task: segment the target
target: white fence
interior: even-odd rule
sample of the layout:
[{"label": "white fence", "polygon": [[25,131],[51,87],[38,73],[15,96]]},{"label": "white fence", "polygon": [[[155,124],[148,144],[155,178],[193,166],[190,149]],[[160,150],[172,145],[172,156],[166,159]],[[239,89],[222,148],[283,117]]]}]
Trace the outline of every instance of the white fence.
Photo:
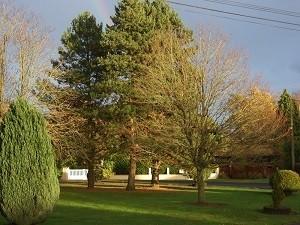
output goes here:
[{"label": "white fence", "polygon": [[[88,170],[86,169],[74,169],[64,168],[63,171],[62,180],[65,181],[85,181],[87,180],[87,176]],[[179,174],[170,174],[170,170],[171,169],[167,168],[167,173],[165,174],[160,174],[159,177],[160,180],[189,180],[189,178],[185,175],[183,170],[179,170]],[[136,180],[150,180],[152,179],[151,168],[149,168],[148,173],[149,174],[137,175],[136,176]],[[110,178],[110,179],[115,180],[127,180],[128,176],[129,175],[115,175]],[[217,179],[219,174],[219,168],[217,168],[210,176],[208,179]]]},{"label": "white fence", "polygon": [[67,180],[73,181],[71,180],[76,180],[83,181],[87,180],[87,176],[88,170],[86,169],[75,169],[63,168],[63,171],[62,180],[69,181]]}]

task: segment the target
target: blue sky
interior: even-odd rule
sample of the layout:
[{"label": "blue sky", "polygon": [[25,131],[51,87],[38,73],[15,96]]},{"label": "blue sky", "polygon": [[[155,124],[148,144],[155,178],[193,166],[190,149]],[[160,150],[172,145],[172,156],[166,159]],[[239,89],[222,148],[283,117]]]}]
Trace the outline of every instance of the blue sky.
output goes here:
[{"label": "blue sky", "polygon": [[[202,24],[209,26],[215,27],[229,34],[233,46],[243,49],[249,57],[249,66],[253,74],[260,76],[268,85],[271,90],[275,92],[281,92],[282,89],[286,88],[290,91],[300,91],[300,32],[291,31],[278,29],[271,27],[229,20],[212,16],[211,15],[227,16],[218,13],[203,11],[194,9],[198,13],[190,13],[191,9],[180,6],[174,6],[175,9],[183,19],[186,25],[194,29],[198,26]],[[109,23],[109,15],[113,14],[115,5],[118,0],[15,0],[16,4],[24,8],[32,11],[40,17],[42,21],[53,29],[52,36],[55,49],[59,44],[59,40],[62,33],[69,25],[72,19],[79,13],[86,10],[90,11],[98,18],[99,22]],[[210,3],[203,0],[176,0],[174,1],[211,8],[273,19],[288,21],[300,24],[300,17],[290,17],[227,6],[214,3]],[[300,13],[300,1],[296,0],[267,0],[263,1],[259,0],[236,0],[236,1],[292,11],[296,11]],[[294,26],[287,26],[299,29],[300,27]],[[271,25],[275,25],[274,23],[266,22]]]}]

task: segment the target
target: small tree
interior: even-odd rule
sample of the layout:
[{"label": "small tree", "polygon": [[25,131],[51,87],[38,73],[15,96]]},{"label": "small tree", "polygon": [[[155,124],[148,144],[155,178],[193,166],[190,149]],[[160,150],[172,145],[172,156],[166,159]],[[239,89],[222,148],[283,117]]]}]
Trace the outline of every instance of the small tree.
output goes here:
[{"label": "small tree", "polygon": [[51,141],[46,129],[46,124],[44,118],[37,110],[22,99],[18,99],[15,103],[11,105],[10,110],[5,116],[1,128],[0,180],[1,212],[4,217],[11,223],[18,225],[31,225],[43,222],[51,212],[55,203],[59,197],[59,186],[53,150],[51,145]]}]

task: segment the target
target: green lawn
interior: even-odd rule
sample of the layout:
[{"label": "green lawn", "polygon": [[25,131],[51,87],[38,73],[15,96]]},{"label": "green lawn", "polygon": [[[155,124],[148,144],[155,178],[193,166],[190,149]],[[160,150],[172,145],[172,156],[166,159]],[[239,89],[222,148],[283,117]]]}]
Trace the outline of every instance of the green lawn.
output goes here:
[{"label": "green lawn", "polygon": [[[133,193],[129,193],[119,189],[98,189],[94,191],[89,191],[85,188],[73,187],[63,187],[60,200],[57,205],[52,215],[44,225],[197,225],[238,225],[288,225],[300,221],[300,215],[282,216],[274,216],[262,214],[259,210],[265,205],[270,203],[270,192],[266,191],[245,189],[229,188],[210,188],[207,192],[207,197],[210,202],[223,203],[227,205],[219,205],[202,207],[194,204],[196,193],[195,191],[170,191],[166,192],[156,191],[140,191]],[[300,193],[287,199],[285,205],[291,206],[296,212],[300,212]],[[2,220],[0,224],[6,224]]]}]

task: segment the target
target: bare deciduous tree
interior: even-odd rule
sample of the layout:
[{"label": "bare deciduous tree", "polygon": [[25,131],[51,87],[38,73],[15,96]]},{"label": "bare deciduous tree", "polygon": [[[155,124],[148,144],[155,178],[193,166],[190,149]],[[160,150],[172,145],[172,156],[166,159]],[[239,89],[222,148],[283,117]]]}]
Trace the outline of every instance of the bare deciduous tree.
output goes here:
[{"label": "bare deciduous tree", "polygon": [[270,105],[270,99],[258,96],[257,92],[251,92],[251,86],[248,82],[249,78],[244,56],[238,51],[229,47],[229,43],[223,34],[201,29],[191,44],[171,34],[161,34],[157,36],[152,47],[153,51],[154,66],[150,68],[146,76],[136,81],[139,85],[138,90],[141,104],[148,104],[153,107],[157,125],[150,128],[155,130],[156,136],[159,142],[165,142],[166,147],[162,149],[170,154],[171,149],[173,156],[187,168],[193,168],[197,169],[198,203],[205,202],[204,194],[206,169],[213,167],[217,164],[216,157],[232,150],[236,146],[250,147],[262,143],[269,144],[282,134],[282,117],[277,113],[275,105]]},{"label": "bare deciduous tree", "polygon": [[28,97],[35,85],[36,79],[39,77],[45,76],[45,70],[49,65],[50,50],[49,45],[49,29],[40,23],[38,17],[33,14],[16,7],[10,1],[0,1],[0,38],[1,46],[0,50],[1,66],[1,83],[2,87],[0,88],[3,92],[2,99],[10,99],[16,96],[21,96]]}]

